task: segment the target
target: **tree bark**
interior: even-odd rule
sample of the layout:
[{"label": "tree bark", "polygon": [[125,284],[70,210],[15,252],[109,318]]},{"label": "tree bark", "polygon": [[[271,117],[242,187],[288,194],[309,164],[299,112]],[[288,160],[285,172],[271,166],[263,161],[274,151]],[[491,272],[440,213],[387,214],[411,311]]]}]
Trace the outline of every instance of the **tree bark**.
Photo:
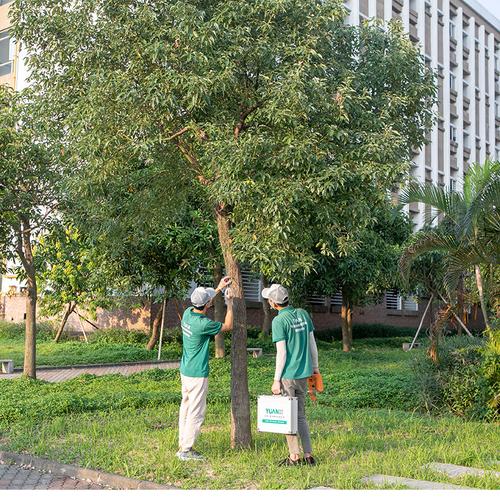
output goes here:
[{"label": "tree bark", "polygon": [[483,282],[480,268],[477,264],[475,267],[476,283],[478,290],[481,308],[486,328],[489,329],[490,325],[488,317],[488,313],[485,299],[484,294]]},{"label": "tree bark", "polygon": [[31,228],[29,220],[23,217],[18,230],[16,250],[27,276],[26,318],[25,325],[25,338],[24,361],[23,374],[28,378],[36,379],[36,317],[37,295],[36,270],[35,269],[31,243]]},{"label": "tree bark", "polygon": [[352,306],[350,301],[346,292],[342,288],[342,302],[341,313],[342,333],[342,337],[343,351],[347,352],[351,351],[352,347]]},{"label": "tree bark", "polygon": [[246,309],[240,265],[234,257],[230,232],[230,221],[227,214],[222,207],[218,207],[216,212],[219,238],[223,254],[227,274],[232,278],[233,306],[234,321],[231,337],[231,448],[249,448],[252,442],[247,367],[247,338]]},{"label": "tree bark", "polygon": [[[261,332],[261,338],[263,339],[267,338],[271,330],[272,317],[271,314],[271,309],[267,300],[265,298],[262,302],[263,316],[263,320]],[[269,287],[269,282],[263,274],[261,277],[263,284],[264,288]]]},{"label": "tree bark", "polygon": [[435,315],[434,308],[434,303],[431,303],[430,310],[430,320],[429,333],[430,343],[428,351],[428,355],[431,360],[434,364],[438,364],[439,360],[438,352],[439,328],[439,305],[437,315]]},{"label": "tree bark", "polygon": [[55,337],[54,340],[57,343],[60,339],[63,333],[66,324],[68,319],[74,310],[76,306],[76,303],[70,302],[67,307],[62,319]]},{"label": "tree bark", "polygon": [[[464,321],[465,317],[464,294],[464,281],[462,275],[459,280],[458,286],[457,293],[458,316],[466,323],[466,321]],[[459,322],[457,325],[457,335],[463,335],[463,330],[462,326]]]},{"label": "tree bark", "polygon": [[[220,321],[218,322],[224,323],[225,315],[225,309],[224,298],[222,293],[216,295],[214,303],[214,311],[215,321]],[[224,358],[225,354],[224,333],[220,333],[215,336],[215,358]],[[218,284],[223,277],[223,272],[222,265],[217,264],[214,269],[214,283]]]},{"label": "tree bark", "polygon": [[[153,322],[151,335],[146,348],[149,351],[153,350],[158,342],[160,334],[160,329],[163,313],[163,301],[154,317],[154,321]],[[165,306],[167,303],[165,301]]]}]

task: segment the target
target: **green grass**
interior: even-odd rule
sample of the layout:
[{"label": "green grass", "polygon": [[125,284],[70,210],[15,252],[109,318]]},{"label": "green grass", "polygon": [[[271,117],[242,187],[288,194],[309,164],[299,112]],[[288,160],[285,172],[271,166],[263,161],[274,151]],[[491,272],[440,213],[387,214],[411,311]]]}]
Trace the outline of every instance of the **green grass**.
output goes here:
[{"label": "green grass", "polygon": [[435,417],[420,413],[418,392],[411,361],[424,355],[422,349],[406,353],[401,350],[401,339],[397,340],[397,347],[390,347],[393,340],[368,339],[357,341],[355,350],[348,354],[342,353],[339,342],[331,344],[319,342],[321,367],[326,388],[317,405],[308,402],[307,414],[311,429],[313,446],[320,465],[315,470],[307,468],[279,469],[275,463],[287,454],[283,436],[256,432],[256,399],[259,394],[269,394],[274,370],[274,358],[270,355],[248,361],[254,443],[251,450],[236,451],[230,450],[230,419],[229,415],[230,369],[228,360],[211,360],[207,417],[196,447],[208,458],[206,463],[179,463],[174,456],[177,446],[177,418],[180,399],[180,381],[178,371],[152,370],[128,377],[117,375],[103,377],[85,376],[58,384],[24,380],[0,380],[0,448],[7,450],[30,453],[64,462],[187,488],[241,489],[248,488],[307,488],[321,485],[336,488],[367,488],[360,481],[363,476],[378,473],[449,482],[479,488],[498,489],[500,481],[491,477],[452,479],[420,468],[426,463],[436,461],[491,469],[490,461],[500,459],[500,436],[496,424],[460,420],[455,417]]},{"label": "green grass", "polygon": [[[105,331],[90,336],[90,342],[65,339],[56,344],[52,339],[54,335],[48,325],[42,325],[41,333],[37,341],[37,366],[64,366],[128,362],[139,361],[156,360],[158,355],[158,349],[149,351],[145,348],[148,339],[147,335],[140,333],[115,330]],[[6,324],[0,321],[0,359],[13,359],[15,367],[22,367],[24,356],[24,333],[21,325]],[[173,341],[163,343],[161,359],[178,359],[182,353],[180,345]]]}]

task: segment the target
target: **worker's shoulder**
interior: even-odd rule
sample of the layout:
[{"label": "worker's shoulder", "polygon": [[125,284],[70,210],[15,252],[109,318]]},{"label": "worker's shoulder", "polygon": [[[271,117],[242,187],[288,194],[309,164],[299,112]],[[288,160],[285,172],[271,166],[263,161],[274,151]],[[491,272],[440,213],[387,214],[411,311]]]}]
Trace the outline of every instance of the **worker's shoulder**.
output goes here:
[{"label": "worker's shoulder", "polygon": [[302,308],[296,308],[295,311],[298,316],[302,316],[310,319],[310,315],[309,312]]}]

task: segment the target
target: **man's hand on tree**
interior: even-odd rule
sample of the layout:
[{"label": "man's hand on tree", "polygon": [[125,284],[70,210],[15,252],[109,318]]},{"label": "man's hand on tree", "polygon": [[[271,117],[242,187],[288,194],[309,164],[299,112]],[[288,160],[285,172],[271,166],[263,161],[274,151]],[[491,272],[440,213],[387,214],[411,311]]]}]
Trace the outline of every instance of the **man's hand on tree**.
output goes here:
[{"label": "man's hand on tree", "polygon": [[232,281],[230,277],[228,276],[226,276],[221,279],[217,287],[217,290],[220,291],[227,287],[227,286],[231,284]]}]

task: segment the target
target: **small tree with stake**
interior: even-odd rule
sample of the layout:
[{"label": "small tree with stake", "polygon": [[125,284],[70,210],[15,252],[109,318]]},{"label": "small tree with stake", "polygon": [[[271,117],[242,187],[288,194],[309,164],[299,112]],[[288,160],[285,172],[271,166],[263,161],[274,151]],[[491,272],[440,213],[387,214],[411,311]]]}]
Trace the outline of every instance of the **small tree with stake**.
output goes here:
[{"label": "small tree with stake", "polygon": [[58,172],[47,147],[38,141],[38,134],[32,118],[27,100],[21,95],[15,93],[6,87],[0,85],[0,253],[8,259],[14,259],[21,263],[22,269],[21,277],[26,279],[27,288],[26,309],[26,329],[23,374],[31,378],[36,378],[36,316],[38,292],[37,279],[38,271],[34,257],[33,247],[39,235],[51,225],[58,202],[57,195]]}]

